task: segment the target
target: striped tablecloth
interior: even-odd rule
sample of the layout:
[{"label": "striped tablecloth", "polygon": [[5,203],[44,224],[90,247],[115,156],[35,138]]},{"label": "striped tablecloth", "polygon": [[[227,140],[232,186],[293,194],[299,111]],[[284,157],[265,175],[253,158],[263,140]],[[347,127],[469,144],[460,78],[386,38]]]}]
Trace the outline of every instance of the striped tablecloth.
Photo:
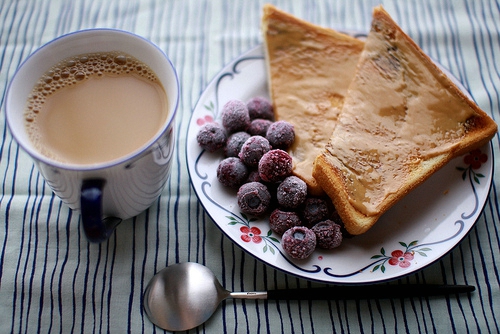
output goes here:
[{"label": "striped tablecloth", "polygon": [[[0,332],[5,333],[120,333],[163,332],[151,324],[142,310],[142,293],[153,274],[169,264],[187,261],[199,262],[209,266],[227,289],[239,291],[318,286],[325,285],[296,278],[271,268],[244,252],[223,235],[203,209],[190,184],[185,154],[187,128],[192,111],[199,97],[210,81],[225,64],[262,41],[259,28],[263,1],[235,0],[74,0],[2,0],[0,4],[0,81],[2,113],[7,84],[21,62],[38,47],[64,33],[91,27],[110,27],[128,30],[151,40],[167,53],[178,70],[182,89],[177,131],[179,138],[171,177],[159,200],[146,212],[122,224],[107,244],[88,244],[79,226],[79,217],[52,194],[29,158],[12,139],[2,114],[0,125]],[[470,233],[453,251],[422,271],[400,279],[401,284],[415,282],[473,284],[478,290],[469,296],[388,300],[289,302],[225,301],[212,318],[193,332],[214,333],[325,333],[444,332],[473,333],[500,332],[500,218],[497,186],[500,180],[497,172],[483,214]],[[500,3],[491,0],[421,1],[381,1],[385,8],[410,36],[432,57],[448,69],[464,84],[480,107],[498,121],[500,96]],[[319,0],[293,1],[272,1],[280,8],[315,23],[339,29],[369,31],[372,9],[379,1],[341,0]],[[494,153],[498,153],[498,135],[493,140]],[[495,154],[497,166],[500,154]]]}]

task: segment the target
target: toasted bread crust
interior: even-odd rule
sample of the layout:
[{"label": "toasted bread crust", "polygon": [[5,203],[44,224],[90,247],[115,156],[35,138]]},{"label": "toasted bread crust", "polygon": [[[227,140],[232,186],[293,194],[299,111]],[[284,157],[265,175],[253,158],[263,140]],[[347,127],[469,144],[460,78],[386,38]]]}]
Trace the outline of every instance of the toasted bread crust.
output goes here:
[{"label": "toasted bread crust", "polygon": [[327,157],[322,154],[317,157],[314,163],[314,176],[319,184],[325,185],[324,190],[331,199],[348,232],[353,235],[359,235],[368,231],[379,219],[382,215],[406,195],[425,181],[454,157],[448,155],[435,157],[419,170],[413,172],[408,180],[398,192],[399,193],[389,195],[377,214],[367,215],[357,210],[350,203],[349,196],[345,189],[339,190],[345,182],[344,176],[340,170],[330,163]]},{"label": "toasted bread crust", "polygon": [[271,5],[265,5],[263,9],[262,25],[270,94],[277,119],[287,121],[294,125],[296,137],[295,144],[288,150],[294,161],[294,174],[306,182],[309,192],[314,195],[324,194],[322,189],[313,177],[312,172],[314,158],[320,153],[330,136],[341,108],[350,80],[354,74],[357,61],[364,45],[362,41],[334,30],[315,25],[284,12]]},{"label": "toasted bread crust", "polygon": [[[313,176],[331,198],[349,233],[357,235],[368,231],[386,211],[412,190],[422,183],[453,158],[486,144],[497,132],[497,126],[494,121],[462,92],[398,26],[380,5],[374,9],[372,28],[359,64],[338,124],[333,133],[332,138],[323,153],[316,158],[313,170]],[[423,148],[415,142],[411,147],[412,138],[405,138],[400,145],[409,145],[409,149],[401,151],[402,157],[395,153],[388,162],[384,159],[383,154],[392,154],[390,137],[387,132],[397,126],[389,124],[387,128],[376,129],[370,119],[377,119],[374,115],[382,111],[376,107],[384,108],[384,112],[398,110],[397,101],[392,107],[388,101],[360,101],[364,98],[370,100],[370,93],[379,92],[380,82],[393,83],[391,79],[377,80],[377,62],[390,69],[379,74],[385,76],[395,75],[394,82],[402,81],[403,91],[397,93],[404,95],[409,80],[425,80],[418,77],[418,71],[410,73],[404,72],[404,66],[413,66],[397,59],[391,59],[395,54],[417,61],[426,68],[428,73],[421,77],[432,82],[431,88],[439,88],[439,94],[448,97],[451,101],[421,101],[432,104],[432,108],[427,110],[425,105],[407,105],[412,97],[402,99],[405,108],[404,115],[419,113],[421,108],[425,114],[421,117],[442,117],[438,119],[445,127],[442,133],[431,133],[427,136],[432,140],[423,141]],[[444,107],[437,114],[434,109],[436,103],[464,106],[462,111]],[[365,142],[356,142],[356,132],[351,138],[348,131],[356,131]],[[363,123],[353,120],[353,112],[357,112],[356,116],[364,120],[367,128],[363,128]],[[367,50],[369,42],[377,38],[384,38],[382,43],[370,43],[371,50]],[[400,47],[404,50],[405,54],[388,52]],[[371,198],[369,194],[372,188],[378,190]],[[451,131],[451,139],[447,140],[445,133]],[[423,92],[423,95],[433,97],[433,93]],[[372,150],[381,149],[374,156]],[[422,66],[411,68],[422,71]],[[411,159],[405,154],[416,154]],[[443,118],[449,114],[452,121]],[[334,137],[348,135],[346,139]],[[400,150],[396,143],[392,149]],[[435,137],[437,148],[433,147]],[[371,173],[376,174],[370,181]],[[368,102],[370,107],[362,107]],[[382,122],[388,121],[379,116]],[[424,136],[428,129],[423,128]],[[346,110],[354,107],[355,111]],[[380,57],[374,60],[373,55]],[[390,116],[401,116],[396,113]],[[338,147],[342,144],[348,147]],[[465,119],[461,121],[462,114]]]}]

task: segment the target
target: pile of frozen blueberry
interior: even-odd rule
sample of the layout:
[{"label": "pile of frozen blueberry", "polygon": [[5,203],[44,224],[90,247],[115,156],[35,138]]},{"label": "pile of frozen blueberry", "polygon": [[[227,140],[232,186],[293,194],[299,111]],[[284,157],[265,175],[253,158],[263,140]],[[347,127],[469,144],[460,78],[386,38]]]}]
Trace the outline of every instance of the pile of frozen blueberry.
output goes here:
[{"label": "pile of frozen blueberry", "polygon": [[254,97],[247,102],[231,100],[222,107],[220,122],[208,123],[201,128],[197,136],[197,141],[202,148],[209,152],[224,151],[224,159],[218,164],[217,177],[220,183],[235,190],[239,207],[243,213],[259,217],[269,214],[270,229],[282,236],[281,244],[284,250],[293,258],[304,259],[310,256],[316,248],[332,249],[340,245],[343,237],[340,219],[327,198],[310,196],[305,182],[292,174],[292,159],[286,150],[293,144],[295,137],[293,125],[285,121],[274,121],[274,113],[272,105],[266,98]]}]

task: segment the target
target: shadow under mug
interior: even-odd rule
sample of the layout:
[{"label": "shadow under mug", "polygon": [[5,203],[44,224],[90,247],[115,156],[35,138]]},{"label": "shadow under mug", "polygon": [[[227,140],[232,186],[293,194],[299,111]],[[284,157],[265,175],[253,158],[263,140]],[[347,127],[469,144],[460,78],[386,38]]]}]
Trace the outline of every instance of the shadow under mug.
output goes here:
[{"label": "shadow under mug", "polygon": [[[166,55],[150,41],[129,32],[113,29],[90,29],[75,32],[62,36],[44,45],[28,57],[17,70],[8,87],[5,108],[7,123],[11,133],[20,146],[31,156],[44,179],[56,195],[71,208],[81,212],[83,229],[90,242],[101,242],[107,240],[119,222],[137,215],[151,206],[161,193],[169,177],[175,145],[175,117],[178,107],[180,91],[176,70]],[[138,59],[150,67],[156,74],[165,89],[168,102],[168,116],[161,128],[148,142],[138,149],[110,162],[88,165],[68,164],[51,159],[40,153],[34,146],[27,134],[24,118],[24,112],[29,95],[37,82],[47,70],[63,59],[82,54],[113,51],[122,51]]]}]

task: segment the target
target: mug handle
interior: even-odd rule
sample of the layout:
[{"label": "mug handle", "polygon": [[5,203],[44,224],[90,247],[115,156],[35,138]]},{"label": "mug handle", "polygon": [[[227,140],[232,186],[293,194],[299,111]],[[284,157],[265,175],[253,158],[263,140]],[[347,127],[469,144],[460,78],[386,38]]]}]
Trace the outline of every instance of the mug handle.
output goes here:
[{"label": "mug handle", "polygon": [[121,222],[121,218],[111,217],[107,217],[103,219],[102,206],[102,201],[103,189],[105,182],[103,179],[87,179],[82,182],[80,201],[83,228],[88,240],[92,242],[99,243],[105,241],[110,237],[117,225]]}]

